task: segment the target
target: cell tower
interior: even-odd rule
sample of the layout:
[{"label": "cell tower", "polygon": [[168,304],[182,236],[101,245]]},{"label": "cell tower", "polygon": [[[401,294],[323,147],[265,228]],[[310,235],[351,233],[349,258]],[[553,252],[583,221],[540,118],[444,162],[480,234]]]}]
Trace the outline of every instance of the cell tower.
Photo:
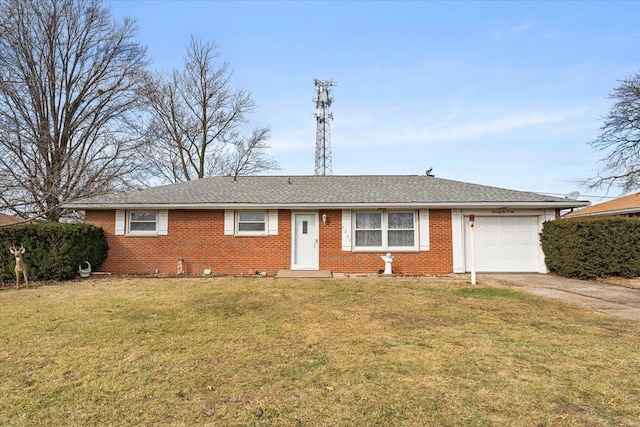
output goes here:
[{"label": "cell tower", "polygon": [[332,175],[331,147],[330,138],[330,129],[329,120],[333,120],[333,115],[329,109],[334,100],[331,94],[331,87],[338,85],[331,80],[327,81],[322,81],[318,79],[314,79],[314,83],[317,89],[317,94],[314,100],[316,104],[316,111],[315,115],[317,123],[316,138],[315,169],[315,175]]}]

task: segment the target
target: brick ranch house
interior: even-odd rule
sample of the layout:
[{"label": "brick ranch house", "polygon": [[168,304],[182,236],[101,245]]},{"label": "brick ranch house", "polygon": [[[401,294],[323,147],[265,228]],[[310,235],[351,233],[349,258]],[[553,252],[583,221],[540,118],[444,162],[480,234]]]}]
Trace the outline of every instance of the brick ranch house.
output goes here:
[{"label": "brick ranch house", "polygon": [[640,217],[640,193],[636,193],[624,196],[605,202],[586,207],[582,209],[571,212],[565,215],[564,218],[580,218],[590,216],[615,216]]},{"label": "brick ranch house", "polygon": [[424,176],[245,176],[239,177],[215,177],[76,201],[65,204],[66,208],[85,211],[85,222],[104,228],[109,246],[108,257],[100,270],[120,274],[177,273],[177,260],[182,259],[185,274],[202,274],[206,269],[215,274],[246,274],[254,271],[276,274],[280,270],[328,270],[335,273],[376,273],[385,267],[381,256],[389,252],[394,256],[393,271],[400,274],[434,274],[461,273],[470,270],[470,215],[475,215],[476,271],[497,272],[547,272],[538,236],[544,221],[557,219],[561,209],[585,206],[586,202]]}]

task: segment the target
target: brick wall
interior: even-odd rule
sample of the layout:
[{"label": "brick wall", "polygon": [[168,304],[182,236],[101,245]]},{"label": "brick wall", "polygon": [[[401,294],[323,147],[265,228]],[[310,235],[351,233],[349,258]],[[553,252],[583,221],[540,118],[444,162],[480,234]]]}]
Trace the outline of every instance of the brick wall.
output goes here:
[{"label": "brick wall", "polygon": [[[176,274],[178,258],[184,258],[184,269],[186,274],[202,274],[204,269],[211,269],[214,274],[247,274],[251,268],[274,275],[279,269],[289,269],[291,262],[291,211],[280,209],[278,217],[278,235],[265,237],[243,237],[224,235],[224,210],[169,210],[169,230],[167,236],[147,237],[115,236],[115,211],[86,211],[86,222],[104,228],[109,246],[108,258],[99,270],[120,274],[151,274],[156,272]],[[393,273],[410,274],[440,274],[451,273],[453,269],[451,210],[430,210],[430,250],[417,253],[394,253]],[[361,253],[343,252],[341,246],[342,235],[340,210],[321,210],[318,217],[327,214],[327,223],[319,222],[320,268],[343,273],[373,273],[385,268],[380,256],[384,253]]]},{"label": "brick wall", "polygon": [[[407,253],[390,251],[394,257],[392,265],[393,273],[408,274],[444,274],[453,272],[452,230],[451,215],[451,210],[429,210],[430,222],[430,251]],[[320,268],[343,273],[375,272],[384,269],[384,262],[379,257],[387,252],[357,253],[342,251],[341,246],[342,235],[340,210],[320,211],[320,217],[324,212],[328,219],[326,224],[320,223]]]}]

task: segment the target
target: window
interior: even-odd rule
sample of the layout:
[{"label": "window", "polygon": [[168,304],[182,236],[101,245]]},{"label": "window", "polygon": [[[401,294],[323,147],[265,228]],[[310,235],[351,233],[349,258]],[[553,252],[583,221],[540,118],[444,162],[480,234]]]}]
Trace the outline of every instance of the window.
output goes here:
[{"label": "window", "polygon": [[413,213],[387,213],[388,227],[387,233],[388,237],[387,241],[389,247],[415,247],[415,238],[414,217]]},{"label": "window", "polygon": [[237,228],[238,234],[257,235],[265,235],[267,230],[266,225],[267,221],[266,216],[266,212],[260,211],[239,211],[237,214]]},{"label": "window", "polygon": [[382,213],[356,213],[356,247],[382,247]]},{"label": "window", "polygon": [[228,209],[224,211],[224,235],[249,236],[259,236],[278,235],[278,210],[276,209],[258,211],[254,210],[238,210]]},{"label": "window", "polygon": [[355,212],[355,249],[361,249],[384,250],[398,250],[417,249],[416,244],[415,212]]},{"label": "window", "polygon": [[142,234],[157,235],[157,211],[133,211],[129,213],[128,230],[129,234]]},{"label": "window", "polygon": [[119,210],[115,210],[115,223],[114,234],[120,236],[124,235],[133,236],[163,236],[168,235],[168,226],[169,217],[168,210],[137,210],[133,211]]}]

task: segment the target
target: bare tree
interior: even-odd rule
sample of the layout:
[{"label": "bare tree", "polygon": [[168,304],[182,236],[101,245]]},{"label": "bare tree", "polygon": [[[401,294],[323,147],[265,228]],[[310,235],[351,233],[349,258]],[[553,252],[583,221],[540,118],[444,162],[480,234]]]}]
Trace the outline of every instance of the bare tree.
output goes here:
[{"label": "bare tree", "polygon": [[621,187],[626,193],[640,186],[640,73],[631,78],[620,81],[620,85],[615,89],[610,96],[615,102],[605,119],[600,136],[590,143],[593,148],[604,153],[604,157],[600,161],[600,168],[596,176],[586,183],[592,188],[607,187],[608,189],[615,185]]},{"label": "bare tree", "polygon": [[202,178],[215,175],[241,175],[254,174],[279,168],[278,163],[267,155],[267,141],[270,135],[269,128],[256,128],[248,136],[243,134],[248,121],[248,115],[256,110],[251,94],[241,89],[233,89],[230,82],[232,74],[227,63],[217,64],[218,52],[214,43],[205,43],[192,37],[188,46],[183,69],[173,71],[170,75],[162,74],[148,75],[144,94],[148,102],[151,120],[146,135],[148,143],[145,148],[146,156],[157,176],[165,181],[176,182]]},{"label": "bare tree", "polygon": [[139,143],[130,131],[133,116],[139,105],[136,88],[146,64],[146,49],[133,40],[136,30],[134,21],[127,19],[119,23],[111,20],[109,10],[103,7],[100,0],[0,0],[0,207],[26,217],[43,217],[56,222],[63,213],[59,206],[65,201],[98,194],[135,183],[139,169],[135,157]]}]

